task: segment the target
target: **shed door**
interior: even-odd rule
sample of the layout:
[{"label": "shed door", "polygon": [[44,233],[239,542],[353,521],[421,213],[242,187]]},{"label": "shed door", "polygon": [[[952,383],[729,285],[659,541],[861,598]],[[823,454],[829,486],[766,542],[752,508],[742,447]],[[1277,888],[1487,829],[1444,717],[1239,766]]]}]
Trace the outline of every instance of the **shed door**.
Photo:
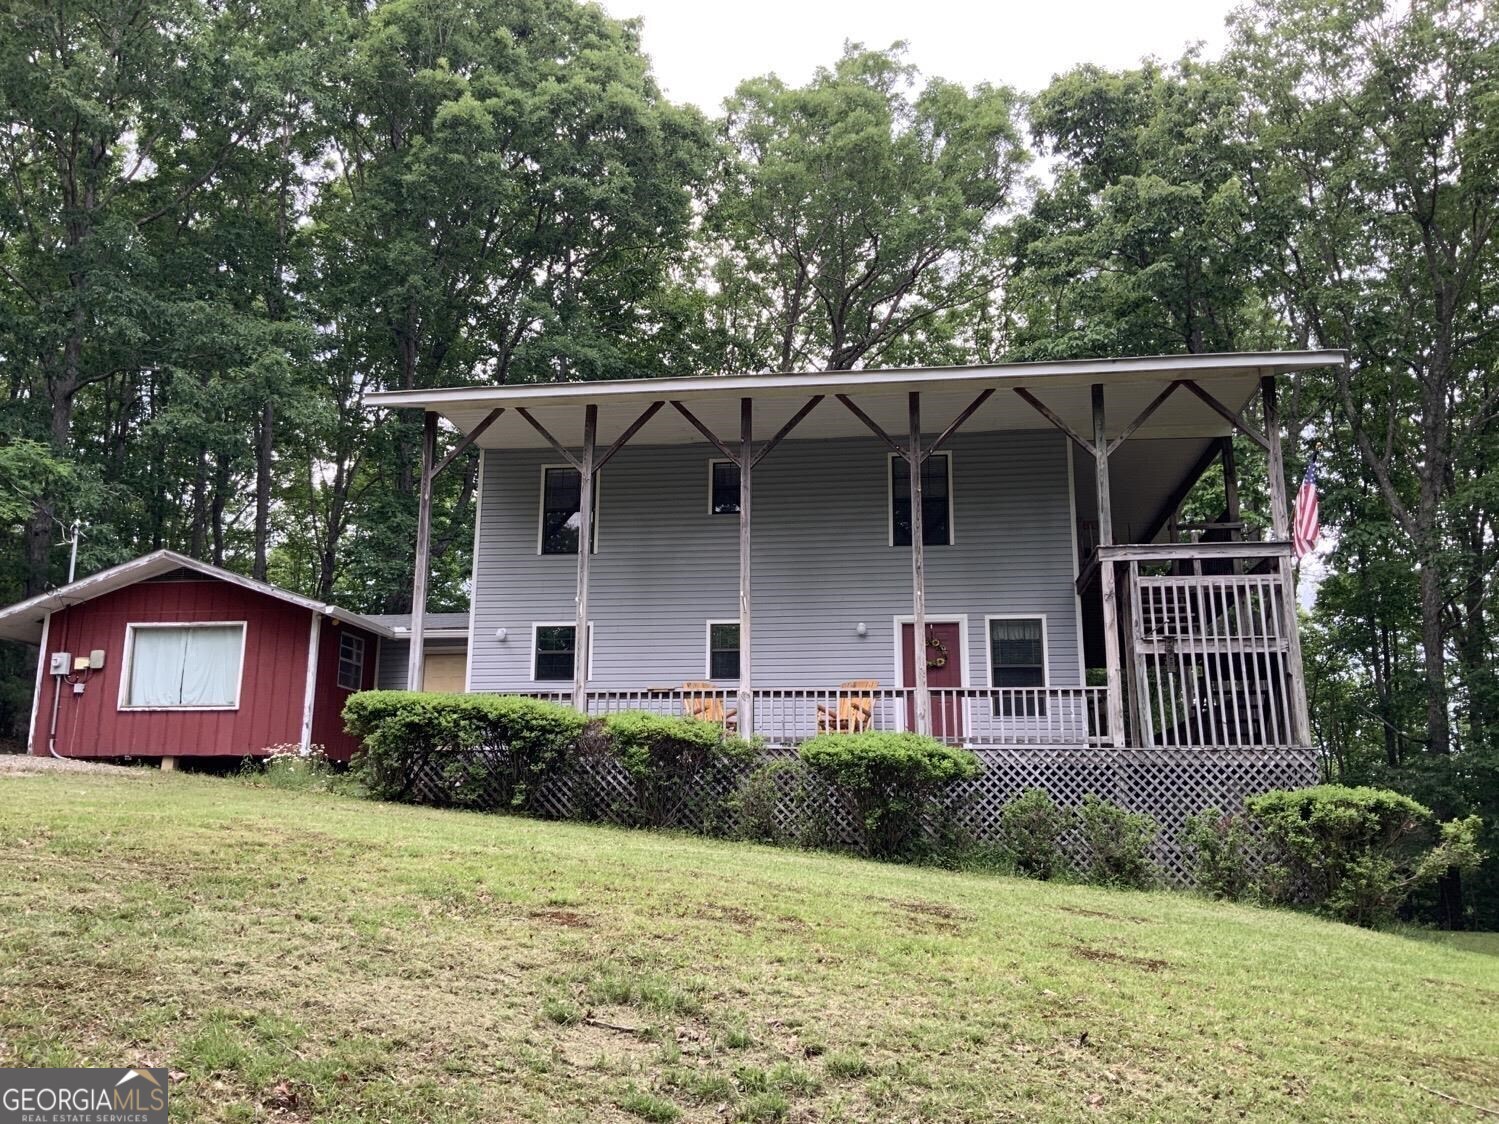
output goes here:
[{"label": "shed door", "polygon": [[[961,630],[958,622],[929,622],[926,627],[925,657],[927,665],[928,686],[934,693],[931,710],[932,735],[940,739],[960,739],[963,735],[964,700],[956,696],[943,697],[938,688],[962,688],[964,654],[961,649]],[[908,688],[915,687],[913,625],[907,622],[903,627],[903,685]],[[915,730],[914,698],[908,704],[907,729]]]},{"label": "shed door", "polygon": [[465,690],[466,668],[466,653],[445,653],[441,654],[427,653],[424,657],[424,669],[422,690],[428,692],[453,692],[460,693]]}]

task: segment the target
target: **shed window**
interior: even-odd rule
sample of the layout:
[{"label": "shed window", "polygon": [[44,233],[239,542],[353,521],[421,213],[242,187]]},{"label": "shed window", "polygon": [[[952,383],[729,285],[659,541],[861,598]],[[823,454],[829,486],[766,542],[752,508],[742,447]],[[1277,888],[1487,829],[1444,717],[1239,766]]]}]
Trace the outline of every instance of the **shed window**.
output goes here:
[{"label": "shed window", "polygon": [[710,513],[715,515],[738,514],[740,510],[740,468],[735,462],[726,460],[712,460],[710,464]]},{"label": "shed window", "polygon": [[572,681],[574,677],[575,647],[575,625],[537,625],[535,629],[533,679],[540,681]]},{"label": "shed window", "polygon": [[365,642],[363,637],[345,631],[340,636],[339,657],[337,679],[338,687],[348,690],[356,691],[361,689],[363,682],[365,651]]},{"label": "shed window", "polygon": [[740,676],[740,627],[738,622],[708,622],[708,675],[711,680],[737,680]]},{"label": "shed window", "polygon": [[131,625],[128,630],[126,659],[128,664],[122,707],[231,709],[238,707],[245,627],[243,622],[161,626]]},{"label": "shed window", "polygon": [[[946,546],[952,543],[951,496],[951,462],[948,453],[937,453],[929,456],[922,464],[923,516],[923,544],[927,546]],[[892,542],[895,546],[911,546],[912,530],[911,492],[909,464],[903,456],[892,455],[890,459]]]},{"label": "shed window", "polygon": [[[564,466],[543,468],[540,554],[577,554],[580,528],[581,476],[576,469]],[[597,477],[594,486],[593,527],[593,552],[597,552],[597,520],[599,487]]]},{"label": "shed window", "polygon": [[[1031,618],[993,619],[989,621],[989,646],[991,666],[991,685],[996,688],[1037,688],[1046,686],[1044,624],[1040,617]],[[995,714],[1002,716],[1039,716],[1044,714],[1045,702],[1040,692],[1017,692],[995,698]]]}]

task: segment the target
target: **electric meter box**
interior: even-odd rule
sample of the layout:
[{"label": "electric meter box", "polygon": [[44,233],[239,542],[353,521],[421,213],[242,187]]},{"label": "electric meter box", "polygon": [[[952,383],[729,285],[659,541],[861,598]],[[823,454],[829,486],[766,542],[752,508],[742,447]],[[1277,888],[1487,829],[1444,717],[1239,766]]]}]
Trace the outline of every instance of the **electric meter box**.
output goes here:
[{"label": "electric meter box", "polygon": [[50,655],[49,666],[49,674],[56,676],[67,675],[71,669],[72,655],[67,652],[55,652]]}]

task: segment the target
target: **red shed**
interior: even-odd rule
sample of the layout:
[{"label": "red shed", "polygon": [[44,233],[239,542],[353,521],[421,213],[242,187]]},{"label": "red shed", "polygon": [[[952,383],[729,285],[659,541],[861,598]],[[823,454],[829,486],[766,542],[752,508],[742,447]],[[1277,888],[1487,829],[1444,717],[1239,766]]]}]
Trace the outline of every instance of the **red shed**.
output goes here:
[{"label": "red shed", "polygon": [[336,760],[348,760],[356,744],[343,730],[341,711],[348,694],[374,686],[380,640],[391,636],[389,629],[370,619],[168,551],[158,551],[1,610],[0,637],[36,643],[40,648],[29,741],[32,754],[71,757],[238,757],[266,755],[275,748],[320,745]]}]

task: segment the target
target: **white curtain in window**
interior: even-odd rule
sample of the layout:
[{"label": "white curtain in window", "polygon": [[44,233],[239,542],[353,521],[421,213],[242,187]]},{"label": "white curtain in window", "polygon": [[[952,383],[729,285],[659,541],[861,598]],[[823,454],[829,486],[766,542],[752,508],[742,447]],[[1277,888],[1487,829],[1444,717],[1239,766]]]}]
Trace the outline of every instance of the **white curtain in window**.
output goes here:
[{"label": "white curtain in window", "polygon": [[133,645],[130,667],[129,703],[135,706],[171,706],[180,704],[182,675],[187,638],[187,629],[135,629],[133,633]]},{"label": "white curtain in window", "polygon": [[241,628],[237,626],[215,626],[188,629],[183,677],[181,706],[225,706],[236,704],[241,660]]},{"label": "white curtain in window", "polygon": [[242,643],[242,625],[139,629],[135,631],[131,663],[130,704],[137,706],[231,706],[237,703]]}]

